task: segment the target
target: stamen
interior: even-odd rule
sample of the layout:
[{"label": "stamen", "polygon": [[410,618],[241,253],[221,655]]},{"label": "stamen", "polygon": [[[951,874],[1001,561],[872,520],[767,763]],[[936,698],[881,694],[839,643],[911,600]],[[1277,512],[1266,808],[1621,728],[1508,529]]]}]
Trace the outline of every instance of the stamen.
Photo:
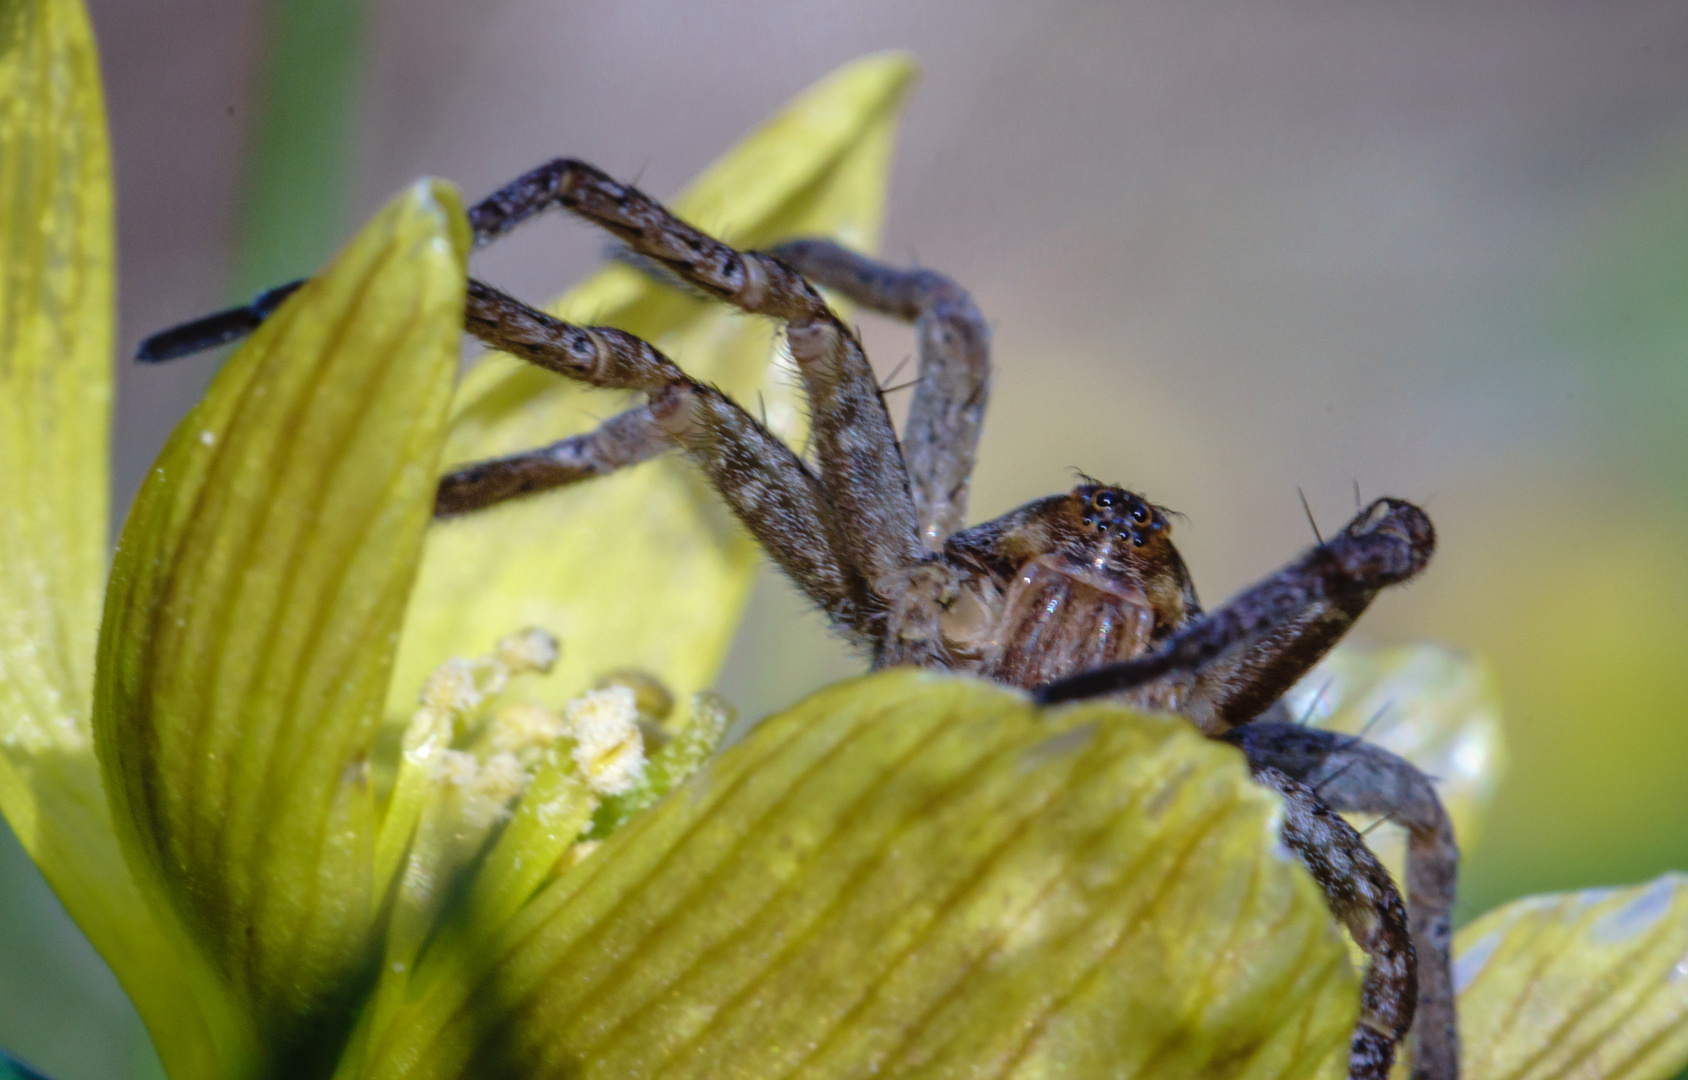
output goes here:
[{"label": "stamen", "polygon": [[699,768],[716,750],[736,715],[735,710],[720,695],[705,692],[694,695],[689,717],[678,733],[651,756],[638,783],[622,794],[606,800],[593,825],[592,836],[601,839],[665,795]]},{"label": "stamen", "polygon": [[439,749],[449,746],[454,730],[454,725],[451,716],[431,706],[419,708],[405,729],[401,746],[406,761],[423,764]]},{"label": "stamen", "polygon": [[488,726],[487,745],[491,752],[523,755],[529,752],[545,749],[567,734],[568,726],[564,718],[551,709],[537,703],[524,702],[506,705],[500,708]]},{"label": "stamen", "polygon": [[556,638],[542,630],[531,628],[505,637],[484,657],[449,659],[425,681],[418,708],[404,732],[401,756],[376,844],[377,889],[395,888],[386,959],[392,965],[411,967],[457,883],[474,876],[465,904],[494,923],[511,916],[544,881],[587,857],[608,833],[670,790],[712,754],[732,717],[732,711],[712,695],[697,695],[688,717],[677,717],[672,694],[651,674],[618,671],[559,711],[534,701],[507,700],[512,678],[551,670],[560,657]]},{"label": "stamen", "polygon": [[659,723],[668,719],[674,708],[673,695],[661,681],[651,674],[641,671],[629,669],[612,673],[598,682],[597,689],[607,689],[618,686],[625,686],[634,693],[636,707],[640,716]]},{"label": "stamen", "polygon": [[498,753],[490,756],[481,767],[474,792],[477,807],[484,807],[488,809],[486,825],[508,817],[510,805],[527,787],[531,779],[530,774],[512,753]]},{"label": "stamen", "polygon": [[643,742],[639,728],[636,696],[628,686],[615,686],[590,692],[568,703],[565,715],[576,744],[572,755],[588,786],[600,795],[617,795],[632,789],[639,781],[645,765]]},{"label": "stamen", "polygon": [[672,738],[673,732],[668,725],[674,713],[674,696],[658,678],[646,672],[630,669],[612,673],[599,681],[596,689],[606,689],[616,686],[625,686],[633,691],[638,715],[638,723],[648,759],[661,750]]},{"label": "stamen", "polygon": [[535,627],[530,627],[499,640],[495,648],[495,655],[509,670],[511,674],[549,673],[559,659],[560,649],[557,639],[545,630]]},{"label": "stamen", "polygon": [[[559,657],[556,639],[542,629],[530,628],[501,638],[492,653],[471,659],[451,657],[428,676],[419,695],[421,705],[404,731],[398,771],[388,798],[376,850],[377,878],[381,888],[402,870],[406,880],[428,880],[460,871],[476,856],[491,827],[509,819],[513,803],[526,790],[545,750],[568,734],[562,720],[542,705],[499,702],[513,676],[549,671]],[[425,842],[420,830],[457,837],[451,844]]]},{"label": "stamen", "polygon": [[441,713],[456,716],[466,715],[483,701],[483,693],[476,676],[475,665],[468,661],[455,657],[448,660],[433,672],[424,684],[420,697],[423,707]]}]

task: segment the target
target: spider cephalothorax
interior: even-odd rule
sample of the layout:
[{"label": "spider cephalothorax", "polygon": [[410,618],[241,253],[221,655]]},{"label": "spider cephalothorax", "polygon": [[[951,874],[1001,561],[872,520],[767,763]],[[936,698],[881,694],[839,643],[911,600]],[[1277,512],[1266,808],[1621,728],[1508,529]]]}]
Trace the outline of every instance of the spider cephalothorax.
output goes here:
[{"label": "spider cephalothorax", "polygon": [[1143,653],[1200,612],[1187,571],[1171,541],[1165,515],[1137,494],[1088,482],[1069,493],[1033,502],[1004,517],[950,537],[941,554],[961,575],[959,595],[948,604],[941,625],[951,665],[1030,689]]},{"label": "spider cephalothorax", "polygon": [[[1454,1080],[1458,1046],[1448,956],[1457,856],[1450,825],[1428,779],[1403,760],[1355,739],[1284,723],[1270,714],[1283,694],[1327,652],[1382,589],[1417,575],[1435,547],[1432,526],[1422,510],[1398,499],[1377,499],[1336,535],[1210,614],[1202,611],[1163,509],[1124,489],[1092,481],[966,529],[966,501],[990,378],[989,329],[967,293],[941,274],[895,269],[826,241],[796,240],[766,252],[738,251],[682,222],[648,197],[581,162],[564,159],[532,171],[470,209],[477,244],[487,243],[544,209],[562,206],[608,229],[639,259],[743,310],[782,321],[812,409],[814,467],[716,388],[698,382],[648,343],[615,328],[572,326],[471,278],[466,305],[467,330],[491,346],[588,385],[643,392],[646,400],[588,432],[533,451],[460,469],[441,480],[436,512],[445,517],[597,476],[674,449],[688,455],[785,574],[878,666],[917,664],[972,672],[1033,691],[1046,702],[1101,695],[1180,714],[1243,751],[1256,778],[1285,797],[1283,836],[1325,890],[1333,910],[1371,958],[1350,1055],[1350,1077],[1384,1080],[1398,1042],[1414,1030],[1414,1075],[1425,1080]],[[827,286],[863,306],[916,323],[921,364],[907,423],[897,432],[858,340],[814,286]],[[297,286],[282,286],[246,306],[159,335],[142,345],[142,359],[164,359],[248,333]],[[1407,904],[1357,833],[1333,811],[1385,813],[1408,830]]]}]

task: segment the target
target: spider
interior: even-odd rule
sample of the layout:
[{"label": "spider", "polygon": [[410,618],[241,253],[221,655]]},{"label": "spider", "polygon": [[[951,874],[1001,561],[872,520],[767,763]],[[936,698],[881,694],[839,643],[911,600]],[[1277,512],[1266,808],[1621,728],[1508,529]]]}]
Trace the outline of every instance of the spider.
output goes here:
[{"label": "spider", "polygon": [[[1419,574],[1434,550],[1434,530],[1424,511],[1401,499],[1377,499],[1334,536],[1213,612],[1204,612],[1172,539],[1168,512],[1129,490],[1093,480],[966,528],[966,500],[990,384],[990,330],[966,291],[929,270],[899,270],[824,240],[798,239],[765,251],[739,251],[689,226],[649,197],[578,160],[559,159],[525,174],[469,210],[476,245],[489,243],[542,211],[559,206],[607,229],[636,258],[746,312],[782,320],[813,414],[814,467],[718,389],[698,382],[647,342],[614,328],[573,326],[471,278],[466,299],[466,330],[491,347],[592,386],[640,391],[646,400],[587,432],[532,451],[466,466],[440,480],[435,515],[445,518],[608,473],[677,449],[691,459],[779,567],[877,667],[912,664],[973,673],[1030,691],[1043,703],[1106,695],[1139,707],[1175,712],[1244,753],[1254,777],[1285,800],[1283,840],[1303,861],[1370,962],[1350,1051],[1350,1080],[1385,1080],[1399,1043],[1412,1031],[1415,1078],[1455,1080],[1458,1044],[1448,948],[1458,855],[1450,825],[1428,777],[1400,758],[1352,737],[1291,723],[1279,699],[1349,628],[1381,589]],[[908,418],[899,438],[858,339],[825,302],[816,285],[915,326],[920,367]],[[263,293],[250,304],[163,332],[141,344],[140,359],[161,361],[250,333],[300,282]],[[1408,831],[1407,902],[1358,833],[1338,815],[1345,810],[1385,814]]]}]

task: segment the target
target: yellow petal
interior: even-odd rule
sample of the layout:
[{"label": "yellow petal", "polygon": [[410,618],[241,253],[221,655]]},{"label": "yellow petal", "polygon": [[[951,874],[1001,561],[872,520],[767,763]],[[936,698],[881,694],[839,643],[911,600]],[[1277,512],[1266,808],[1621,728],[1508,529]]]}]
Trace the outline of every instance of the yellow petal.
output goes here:
[{"label": "yellow petal", "polygon": [[425,956],[414,1000],[373,1048],[371,1076],[420,1080],[497,1072],[540,1078],[945,1076],[1284,1077],[1309,1076],[1346,1042],[1357,1008],[1357,983],[1320,893],[1276,840],[1277,803],[1249,781],[1239,758],[1177,720],[1094,704],[1041,715],[1022,695],[980,681],[902,670],[841,684],[770,720],[546,888],[510,925],[481,947]]},{"label": "yellow petal", "polygon": [[299,1051],[284,1044],[364,966],[377,899],[371,892],[374,813],[368,768],[398,631],[428,522],[459,345],[468,236],[458,195],[445,184],[422,182],[395,199],[345,250],[230,359],[202,401],[176,429],[137,498],[118,548],[101,639],[95,726],[115,811],[134,862],[185,918],[258,1022],[270,1055]]},{"label": "yellow petal", "polygon": [[64,904],[128,990],[173,1077],[227,1076],[226,1064],[244,1053],[241,1022],[171,920],[154,914],[128,874],[112,825],[93,748],[90,718],[95,646],[107,545],[107,468],[112,342],[112,205],[109,155],[96,52],[85,11],[77,0],[25,0],[0,11],[0,771],[0,809]]},{"label": "yellow petal", "polygon": [[26,847],[39,861],[47,827],[27,774],[55,754],[92,761],[88,709],[104,562],[111,357],[112,291],[111,188],[96,56],[85,15],[75,3],[37,2],[8,7],[0,26],[0,244],[0,497],[0,748],[15,771],[6,770],[0,796]]},{"label": "yellow petal", "polygon": [[[1326,729],[1364,736],[1365,740],[1399,755],[1433,777],[1464,854],[1474,847],[1481,819],[1506,768],[1498,690],[1487,664],[1441,646],[1421,644],[1374,650],[1346,646],[1335,649],[1285,697],[1292,717]],[[1404,834],[1391,825],[1368,834],[1368,842],[1400,881],[1404,855]],[[1374,823],[1362,814],[1355,819],[1363,828]]]},{"label": "yellow petal", "polygon": [[1628,889],[1605,889],[1523,899],[1491,912],[1464,929],[1456,939],[1455,980],[1459,993],[1463,1077],[1473,1080],[1664,1080],[1688,1065],[1688,876],[1677,872]]},{"label": "yellow petal", "polygon": [[[562,638],[562,661],[543,692],[557,706],[612,671],[632,667],[656,673],[681,700],[710,684],[727,649],[759,557],[756,548],[687,464],[671,458],[446,524],[431,532],[416,597],[407,622],[388,715],[398,724],[409,715],[421,680],[447,656],[479,654],[515,626],[540,625]],[[813,87],[715,164],[672,204],[678,213],[738,244],[761,245],[794,234],[831,235],[860,248],[871,247],[878,230],[897,115],[915,70],[907,58],[891,55],[856,61]],[[802,437],[794,375],[771,372],[773,325],[658,285],[619,265],[596,274],[555,306],[567,318],[617,325],[654,341],[694,375],[718,383],[789,438]],[[623,396],[587,390],[499,354],[473,369],[457,395],[446,459],[452,464],[534,447],[584,430],[628,404]]]}]

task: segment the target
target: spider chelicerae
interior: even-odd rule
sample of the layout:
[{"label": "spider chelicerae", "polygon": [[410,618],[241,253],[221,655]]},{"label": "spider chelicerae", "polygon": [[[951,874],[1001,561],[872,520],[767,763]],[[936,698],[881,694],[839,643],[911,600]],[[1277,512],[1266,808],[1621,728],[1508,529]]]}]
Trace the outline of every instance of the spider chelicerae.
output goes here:
[{"label": "spider chelicerae", "polygon": [[[970,672],[1029,690],[1046,703],[1098,696],[1184,715],[1207,735],[1240,748],[1257,780],[1284,798],[1283,840],[1303,861],[1370,962],[1350,1051],[1350,1078],[1383,1080],[1410,1029],[1415,1078],[1454,1080],[1459,1046],[1448,954],[1458,855],[1450,825],[1428,777],[1400,758],[1352,737],[1290,723],[1279,700],[1343,635],[1381,589],[1416,576],[1434,551],[1434,530],[1424,511],[1400,499],[1377,499],[1334,536],[1213,612],[1202,611],[1163,509],[1122,488],[1092,481],[967,528],[966,501],[990,384],[989,328],[966,292],[942,274],[891,267],[824,240],[798,239],[765,251],[738,251],[688,225],[649,197],[582,162],[562,158],[522,176],[469,210],[476,245],[492,241],[532,216],[559,205],[605,228],[637,258],[749,313],[781,319],[812,410],[813,467],[721,391],[693,379],[652,345],[615,328],[572,326],[471,278],[466,303],[467,330],[488,345],[588,385],[643,392],[646,400],[587,432],[539,449],[462,468],[441,479],[435,513],[447,517],[595,477],[675,449],[689,457],[788,577],[877,667],[910,664]],[[857,336],[828,306],[815,286],[830,288],[863,307],[915,323],[920,367],[907,420],[899,437]],[[141,344],[140,359],[162,360],[232,340],[254,329],[299,283],[261,294],[253,303],[164,332]],[[1353,811],[1385,815],[1408,830],[1407,903],[1360,835],[1338,813]]]}]

